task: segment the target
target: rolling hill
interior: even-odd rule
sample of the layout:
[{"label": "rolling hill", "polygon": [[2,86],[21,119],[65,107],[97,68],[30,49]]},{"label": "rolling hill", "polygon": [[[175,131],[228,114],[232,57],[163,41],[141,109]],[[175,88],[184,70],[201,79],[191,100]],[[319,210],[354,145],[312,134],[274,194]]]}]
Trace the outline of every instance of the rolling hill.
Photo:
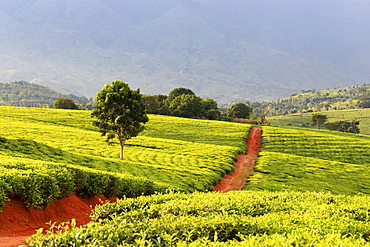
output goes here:
[{"label": "rolling hill", "polygon": [[[368,136],[291,127],[263,126],[263,145],[253,174],[243,191],[231,191],[227,193],[201,192],[209,190],[225,173],[230,171],[235,155],[245,151],[245,137],[251,125],[151,115],[145,131],[128,142],[127,160],[118,160],[118,147],[106,145],[95,128],[91,124],[88,111],[63,110],[0,106],[0,114],[4,120],[0,124],[0,205],[8,198],[20,198],[28,205],[41,207],[53,200],[64,196],[73,189],[80,195],[88,196],[99,194],[133,197],[95,208],[89,224],[75,228],[76,220],[59,225],[53,224],[50,230],[41,229],[28,241],[28,246],[83,245],[149,245],[208,246],[285,246],[290,245],[345,246],[369,246],[369,184],[370,140]],[[194,193],[168,192],[167,188]],[[155,191],[166,192],[147,196]]]},{"label": "rolling hill", "polygon": [[81,97],[70,94],[71,95],[66,95],[58,92],[47,87],[36,84],[23,81],[15,81],[17,82],[0,83],[0,105],[9,106],[37,107],[54,108],[54,102],[59,98],[67,98],[71,99],[82,108],[92,108],[93,103],[94,103],[92,99],[88,99],[85,97]]},{"label": "rolling hill", "polygon": [[[345,121],[351,121],[355,120],[359,121],[360,134],[370,135],[370,109],[369,108],[365,109],[352,109],[332,111],[323,111],[319,113],[328,116],[328,122]],[[311,126],[311,118],[312,112],[302,113],[304,114],[297,113],[285,115],[267,117],[267,121],[274,126],[292,126],[308,128],[318,128]]]},{"label": "rolling hill", "polygon": [[368,101],[367,98],[370,91],[370,85],[364,84],[363,85],[344,88],[340,88],[321,90],[322,91],[310,90],[304,91],[299,94],[294,94],[289,97],[269,102],[252,102],[251,104],[254,108],[256,114],[259,114],[259,109],[264,108],[267,115],[267,120],[271,125],[282,126],[310,127],[317,128],[312,126],[311,125],[311,114],[316,113],[325,114],[328,118],[328,122],[346,121],[350,122],[354,120],[359,121],[360,134],[370,134],[370,108],[361,108],[361,104]]},{"label": "rolling hill", "polygon": [[[111,196],[135,196],[145,193],[170,189],[189,192],[194,191],[207,191],[212,190],[214,186],[224,174],[232,170],[234,160],[236,155],[245,151],[245,139],[251,126],[243,124],[215,121],[189,119],[155,115],[151,115],[145,131],[135,138],[130,139],[125,146],[125,160],[119,160],[119,145],[107,145],[96,127],[93,127],[90,111],[71,110],[0,106],[0,115],[2,119],[0,126],[0,208],[6,198],[14,196],[23,200],[29,205],[42,206],[57,198],[65,196],[65,193],[74,192],[87,196],[102,193]],[[39,188],[30,193],[23,186]],[[48,183],[52,183],[53,189],[45,193]],[[61,179],[59,174],[64,174],[65,179]],[[201,132],[195,134],[194,128]],[[146,188],[142,189],[143,183]]]},{"label": "rolling hill", "polygon": [[307,112],[327,110],[338,110],[360,108],[366,108],[368,99],[370,92],[370,84],[364,84],[343,88],[339,88],[320,90],[311,89],[309,90],[302,90],[301,93],[295,93],[288,97],[272,101],[254,102],[248,102],[255,108],[264,108],[267,112],[268,116],[273,116],[282,115],[299,112]]}]

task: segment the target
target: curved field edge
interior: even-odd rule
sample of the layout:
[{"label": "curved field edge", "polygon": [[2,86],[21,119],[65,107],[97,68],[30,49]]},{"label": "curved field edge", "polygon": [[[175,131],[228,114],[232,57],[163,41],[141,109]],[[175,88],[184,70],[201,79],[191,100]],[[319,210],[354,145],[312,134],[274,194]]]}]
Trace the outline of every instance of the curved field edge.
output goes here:
[{"label": "curved field edge", "polygon": [[115,196],[124,196],[129,197],[152,193],[157,190],[163,192],[167,189],[186,192],[211,190],[221,177],[233,169],[233,163],[237,154],[245,152],[245,140],[251,126],[243,124],[149,115],[150,120],[143,133],[127,142],[124,161],[119,160],[119,149],[117,145],[107,146],[98,130],[93,127],[89,111],[79,111],[12,107],[0,107],[0,115],[4,121],[0,122],[0,206],[11,197],[18,197],[34,207],[42,206],[73,191],[83,196],[90,196],[101,193],[108,197]]},{"label": "curved field edge", "polygon": [[369,196],[357,196],[335,195],[328,193],[306,192],[264,192],[232,191],[227,193],[203,193],[154,195],[131,199],[119,200],[115,203],[97,207],[92,216],[93,221],[82,227],[59,226],[45,232],[40,231],[27,240],[29,246],[62,246],[66,244],[77,246],[171,246],[343,246],[370,246],[369,242],[370,219],[369,221],[370,200]]},{"label": "curved field edge", "polygon": [[255,172],[250,177],[244,189],[251,191],[261,190],[274,191],[296,190],[297,191],[327,191],[337,194],[345,194],[349,195],[364,194],[370,194],[370,138],[369,136],[323,130],[319,130],[293,127],[269,127],[263,127],[263,147],[260,153],[255,168]]},{"label": "curved field edge", "polygon": [[152,194],[157,188],[153,182],[147,179],[133,176],[129,174],[123,174],[100,171],[93,169],[69,164],[46,162],[42,162],[31,160],[15,158],[9,158],[0,162],[0,213],[5,201],[15,198],[19,199],[27,205],[38,208],[43,207],[56,200],[67,196],[72,192],[83,198],[88,198],[97,195],[103,195],[107,197],[134,197]]}]

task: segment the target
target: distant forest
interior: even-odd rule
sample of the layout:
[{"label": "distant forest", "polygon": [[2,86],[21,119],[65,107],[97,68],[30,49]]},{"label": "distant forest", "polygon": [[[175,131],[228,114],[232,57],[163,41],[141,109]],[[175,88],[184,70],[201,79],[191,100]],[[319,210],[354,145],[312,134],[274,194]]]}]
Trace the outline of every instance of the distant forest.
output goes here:
[{"label": "distant forest", "polygon": [[[362,84],[364,85],[344,88],[340,88],[320,90],[304,90],[300,93],[294,94],[289,97],[273,101],[253,102],[242,102],[254,109],[254,116],[259,117],[262,111],[267,116],[274,116],[285,115],[295,113],[318,112],[324,111],[363,108],[370,108],[370,84]],[[60,98],[67,98],[71,99],[78,105],[79,109],[93,109],[95,104],[93,98],[80,97],[72,94],[66,95],[44,86],[23,81],[16,81],[3,84],[0,82],[0,105],[14,106],[33,107],[52,108],[56,100]],[[150,99],[156,98],[162,96],[160,102],[155,102],[156,108],[160,109],[166,100],[167,96],[163,95],[143,95],[148,107],[148,112],[150,113],[169,114],[152,110],[153,104]],[[217,109],[222,112],[226,113],[228,107],[222,106]],[[212,100],[214,105],[218,103]],[[216,110],[217,106],[211,108]]]},{"label": "distant forest", "polygon": [[67,98],[71,99],[82,109],[93,109],[93,98],[80,97],[72,94],[66,95],[41,85],[30,83],[23,81],[13,81],[15,82],[4,83],[6,84],[0,83],[0,105],[13,106],[31,107],[52,108],[55,101],[59,98]]},{"label": "distant forest", "polygon": [[370,84],[362,84],[364,85],[345,88],[326,89],[318,91],[314,89],[310,90],[302,90],[302,93],[298,94],[294,94],[289,97],[273,101],[255,102],[247,102],[248,105],[252,106],[256,113],[261,109],[263,109],[267,116],[272,116],[285,115],[294,113],[317,112],[333,110],[338,110],[362,108],[370,108]]}]

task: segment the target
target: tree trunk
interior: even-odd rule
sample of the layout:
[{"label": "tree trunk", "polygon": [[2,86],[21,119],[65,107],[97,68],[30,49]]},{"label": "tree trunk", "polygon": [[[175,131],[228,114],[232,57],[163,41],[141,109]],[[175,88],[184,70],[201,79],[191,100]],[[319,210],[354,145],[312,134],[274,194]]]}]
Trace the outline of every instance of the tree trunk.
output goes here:
[{"label": "tree trunk", "polygon": [[124,158],[124,146],[125,142],[124,141],[120,141],[120,159],[123,160]]}]

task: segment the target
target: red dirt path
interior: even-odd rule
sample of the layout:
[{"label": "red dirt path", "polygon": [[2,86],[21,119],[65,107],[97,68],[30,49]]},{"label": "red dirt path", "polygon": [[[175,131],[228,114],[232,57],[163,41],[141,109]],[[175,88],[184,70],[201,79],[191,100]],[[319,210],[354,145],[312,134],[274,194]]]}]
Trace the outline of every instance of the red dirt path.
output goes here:
[{"label": "red dirt path", "polygon": [[247,179],[252,172],[253,174],[255,162],[258,156],[258,153],[260,149],[262,144],[261,133],[261,128],[251,128],[247,141],[247,145],[248,149],[247,154],[241,154],[237,156],[237,160],[234,164],[235,169],[229,174],[224,176],[219,183],[214,187],[214,191],[219,192],[227,192],[231,190],[241,190],[245,185]]},{"label": "red dirt path", "polygon": [[103,202],[107,202],[107,198],[99,196],[90,199],[84,200],[78,197],[74,194],[71,194],[70,196],[52,203],[45,208],[38,210],[26,207],[24,203],[14,200],[5,203],[5,205],[2,209],[3,213],[0,213],[0,247],[11,247],[24,244],[26,239],[37,232],[35,231],[40,228],[49,229],[50,225],[46,224],[51,221],[60,223],[68,221],[71,219],[75,219],[78,226],[88,223],[90,220],[89,216],[93,207],[98,204],[102,204]]}]

